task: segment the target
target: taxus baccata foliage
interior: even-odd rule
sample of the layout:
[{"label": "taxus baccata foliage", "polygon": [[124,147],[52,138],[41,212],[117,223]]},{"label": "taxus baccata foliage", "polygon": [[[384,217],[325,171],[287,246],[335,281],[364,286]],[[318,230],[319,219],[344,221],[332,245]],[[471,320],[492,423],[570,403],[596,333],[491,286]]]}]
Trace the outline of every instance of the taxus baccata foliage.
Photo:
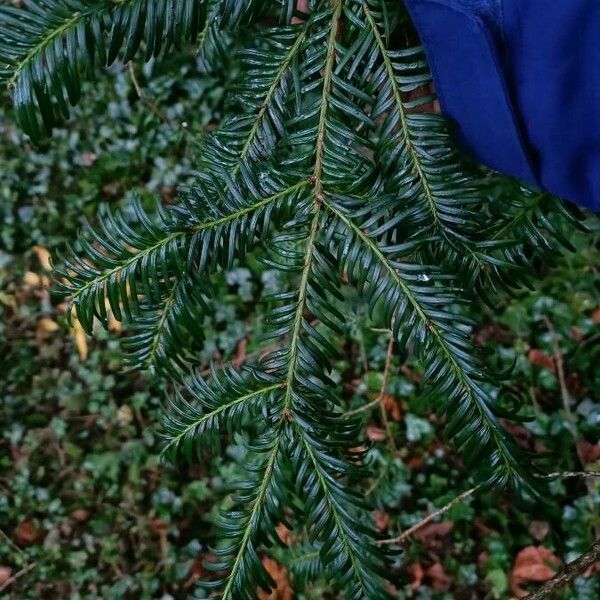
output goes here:
[{"label": "taxus baccata foliage", "polygon": [[[429,400],[446,422],[447,434],[461,450],[466,470],[478,483],[534,493],[533,472],[498,419],[512,415],[501,407],[502,376],[491,371],[472,343],[468,304],[511,293],[528,284],[536,261],[548,262],[562,244],[561,223],[578,219],[555,199],[466,164],[454,145],[448,124],[433,110],[428,66],[400,3],[381,0],[311,0],[303,13],[294,0],[25,0],[22,5],[0,7],[0,78],[7,84],[21,126],[35,142],[69,117],[70,107],[80,101],[82,80],[116,61],[159,59],[186,43],[198,48],[203,69],[223,68],[231,55],[242,65],[224,125],[204,138],[195,184],[181,193],[176,204],[147,213],[137,204],[133,221],[106,209],[59,263],[55,271],[81,325],[91,333],[95,320],[106,324],[108,310],[126,326],[130,364],[150,368],[175,382],[164,419],[165,456],[174,462],[197,461],[203,448],[219,449],[222,437],[251,431],[246,479],[236,484],[211,567],[223,577],[211,582],[224,599],[255,598],[258,588],[268,589],[272,583],[260,560],[264,550],[281,542],[277,526],[300,527],[310,560],[297,560],[303,579],[326,574],[348,599],[387,598],[390,552],[377,543],[370,508],[359,483],[368,475],[361,415],[347,416],[339,387],[331,379],[331,366],[347,334],[348,289],[358,290],[376,326],[390,329],[401,352],[419,356]],[[240,371],[226,365],[204,377],[195,369],[205,321],[217,301],[211,283],[217,273],[244,261],[249,251],[258,251],[269,267],[286,273],[287,289],[271,296],[260,311],[267,329],[264,355]]]}]

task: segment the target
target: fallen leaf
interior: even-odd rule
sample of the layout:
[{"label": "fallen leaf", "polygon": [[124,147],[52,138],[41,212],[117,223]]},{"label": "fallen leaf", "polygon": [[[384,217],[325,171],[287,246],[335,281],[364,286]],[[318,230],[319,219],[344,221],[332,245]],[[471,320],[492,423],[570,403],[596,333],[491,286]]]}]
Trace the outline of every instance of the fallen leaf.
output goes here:
[{"label": "fallen leaf", "polygon": [[592,320],[595,324],[600,325],[600,307],[598,307],[592,314]]},{"label": "fallen leaf", "polygon": [[561,563],[560,559],[548,549],[542,546],[530,546],[521,550],[516,557],[510,578],[510,588],[512,593],[518,598],[524,598],[528,593],[522,586],[529,583],[542,583],[554,577]]},{"label": "fallen leaf", "polygon": [[600,444],[595,444],[591,443],[586,440],[579,440],[577,444],[578,450],[578,454],[580,458],[586,465],[600,460]]},{"label": "fallen leaf", "polygon": [[35,254],[41,266],[44,270],[48,272],[52,270],[51,257],[50,252],[45,248],[38,245],[32,246],[32,250]]},{"label": "fallen leaf", "polygon": [[372,425],[368,426],[366,431],[367,437],[370,441],[379,442],[386,440],[386,432],[382,429]]},{"label": "fallen leaf", "polygon": [[553,372],[555,371],[555,364],[554,359],[546,354],[542,350],[536,349],[531,349],[528,353],[527,359],[532,365],[547,369]]},{"label": "fallen leaf", "polygon": [[133,411],[130,406],[124,404],[124,405],[120,406],[117,412],[116,419],[118,423],[121,427],[125,427],[129,425],[133,421],[134,417]]},{"label": "fallen leaf", "polygon": [[412,580],[410,586],[412,590],[417,590],[421,586],[424,575],[423,569],[420,563],[414,562],[407,565],[407,572],[412,576]]},{"label": "fallen leaf", "polygon": [[79,356],[82,362],[86,361],[88,357],[89,352],[86,333],[80,323],[76,318],[72,318],[72,330],[75,343]]},{"label": "fallen leaf", "polygon": [[260,600],[294,600],[294,593],[287,578],[287,569],[274,560],[266,556],[262,560],[262,564],[275,583],[275,587],[269,592],[262,590],[258,590],[257,595]]},{"label": "fallen leaf", "polygon": [[31,545],[36,543],[40,541],[42,537],[42,533],[36,529],[31,521],[25,521],[20,523],[17,527],[15,531],[15,536],[19,544],[24,545]]},{"label": "fallen leaf", "polygon": [[233,367],[237,369],[241,368],[246,361],[246,356],[247,356],[246,352],[247,342],[246,338],[242,338],[236,347],[235,355],[231,362]]},{"label": "fallen leaf", "polygon": [[165,532],[168,528],[168,523],[161,519],[154,519],[150,521],[150,529],[153,533],[160,534],[161,532]]},{"label": "fallen leaf", "polygon": [[71,517],[76,521],[81,523],[82,522],[86,522],[90,515],[89,511],[85,509],[76,509],[71,513]]},{"label": "fallen leaf", "polygon": [[56,331],[59,329],[59,325],[53,320],[47,317],[43,317],[38,321],[37,326],[37,331],[40,333],[51,333]]},{"label": "fallen leaf", "polygon": [[0,566],[0,586],[4,585],[10,578],[12,574],[12,569],[9,567],[4,566]]},{"label": "fallen leaf", "polygon": [[386,411],[394,421],[400,421],[402,417],[402,411],[399,403],[393,395],[387,394],[383,394],[382,399],[383,405]]},{"label": "fallen leaf", "polygon": [[276,528],[276,531],[279,538],[284,544],[289,545],[294,541],[294,537],[291,530],[286,527],[283,523],[279,523]]},{"label": "fallen leaf", "polygon": [[28,286],[33,287],[39,287],[42,282],[40,277],[38,274],[31,271],[27,271],[24,275],[23,279],[23,283]]},{"label": "fallen leaf", "polygon": [[431,586],[434,591],[448,591],[453,581],[452,577],[445,571],[441,563],[435,563],[426,570],[425,574],[431,581]]},{"label": "fallen leaf", "polygon": [[450,521],[443,521],[438,523],[430,523],[417,530],[413,535],[414,539],[423,544],[429,544],[437,539],[445,537],[451,533],[454,527],[454,523]]},{"label": "fallen leaf", "polygon": [[406,460],[406,464],[409,469],[415,471],[422,470],[425,465],[425,461],[423,456],[418,455],[414,455]]},{"label": "fallen leaf", "polygon": [[590,565],[583,574],[584,579],[585,578],[589,578],[595,575],[600,572],[600,561],[597,561]]},{"label": "fallen leaf", "polygon": [[375,524],[377,529],[382,532],[386,531],[389,527],[390,521],[390,517],[388,513],[382,511],[376,510],[374,514],[375,518]]}]

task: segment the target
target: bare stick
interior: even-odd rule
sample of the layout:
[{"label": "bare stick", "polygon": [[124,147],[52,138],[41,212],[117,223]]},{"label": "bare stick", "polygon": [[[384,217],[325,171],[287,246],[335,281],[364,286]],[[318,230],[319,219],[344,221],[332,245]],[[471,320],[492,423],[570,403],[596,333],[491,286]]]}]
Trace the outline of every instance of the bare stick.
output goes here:
[{"label": "bare stick", "polygon": [[350,416],[364,412],[370,409],[375,407],[380,404],[380,400],[379,395],[376,399],[356,409],[351,410],[344,413],[344,416]]},{"label": "bare stick", "polygon": [[392,317],[390,337],[388,344],[384,369],[382,385],[378,399],[380,406],[382,421],[385,427],[390,449],[394,454],[398,451],[394,440],[389,422],[385,405],[386,390],[393,356],[394,346],[394,319]]},{"label": "bare stick", "polygon": [[398,544],[402,543],[420,529],[429,523],[450,510],[455,505],[463,501],[475,493],[479,489],[479,485],[460,494],[443,507],[431,513],[423,519],[405,531],[397,537],[392,539],[381,540],[376,542],[378,545],[391,544]]},{"label": "bare stick", "polygon": [[583,573],[600,559],[600,539],[595,541],[587,551],[574,561],[570,563],[559,573],[543,585],[535,592],[526,596],[525,600],[541,600],[551,597],[569,584],[576,578]]},{"label": "bare stick", "polygon": [[564,408],[568,418],[573,428],[573,433],[575,436],[575,421],[574,416],[571,410],[571,400],[569,391],[566,382],[563,357],[560,349],[555,329],[550,319],[546,316],[544,316],[544,320],[551,337],[553,350],[553,355],[557,373]]},{"label": "bare stick", "polygon": [[127,64],[129,73],[133,86],[140,101],[164,122],[166,123],[170,123],[170,119],[161,111],[157,104],[145,96],[142,90],[136,75],[133,63],[130,60]]},{"label": "bare stick", "polygon": [[11,577],[3,584],[0,587],[0,593],[6,589],[21,577],[25,575],[37,566],[36,561],[27,565],[20,570]]},{"label": "bare stick", "polygon": [[[398,544],[403,542],[417,531],[429,523],[446,513],[455,505],[463,501],[475,493],[481,486],[476,486],[462,493],[441,508],[433,512],[395,538],[377,541],[377,544],[381,545],[386,544]],[[588,479],[600,477],[600,472],[574,472],[569,471],[565,472],[556,472],[545,475],[536,476],[541,479],[564,478],[581,478]]]}]

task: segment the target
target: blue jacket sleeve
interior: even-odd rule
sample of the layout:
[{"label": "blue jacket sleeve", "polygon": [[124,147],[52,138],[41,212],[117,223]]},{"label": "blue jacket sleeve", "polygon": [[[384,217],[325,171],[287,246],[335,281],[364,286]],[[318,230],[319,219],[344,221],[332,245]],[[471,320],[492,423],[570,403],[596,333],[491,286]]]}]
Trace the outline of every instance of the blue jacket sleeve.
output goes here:
[{"label": "blue jacket sleeve", "polygon": [[476,158],[493,169],[512,175],[593,210],[600,210],[600,45],[597,40],[600,29],[600,1],[590,0],[405,0],[426,50],[443,112],[457,124],[462,143]]}]

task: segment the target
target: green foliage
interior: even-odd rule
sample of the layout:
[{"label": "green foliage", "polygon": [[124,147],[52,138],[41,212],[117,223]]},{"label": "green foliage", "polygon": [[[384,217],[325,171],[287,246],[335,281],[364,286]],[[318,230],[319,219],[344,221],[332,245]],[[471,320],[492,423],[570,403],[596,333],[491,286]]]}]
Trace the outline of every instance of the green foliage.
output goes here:
[{"label": "green foliage", "polygon": [[19,125],[36,141],[70,114],[69,104],[74,105],[80,101],[82,76],[93,77],[95,66],[110,66],[118,57],[125,62],[134,59],[143,41],[146,60],[159,56],[187,41],[196,42],[201,25],[203,2],[198,0],[26,0],[23,8],[8,6],[0,7],[0,60],[3,64],[0,73],[0,82],[6,82],[12,93]]},{"label": "green foliage", "polygon": [[[55,268],[62,292],[71,298],[75,316],[89,333],[97,320],[107,326],[110,312],[133,333],[127,342],[130,364],[138,368],[150,366],[176,381],[165,415],[166,456],[176,463],[201,460],[207,444],[218,451],[224,432],[246,434],[245,475],[234,485],[229,507],[223,511],[214,562],[206,566],[223,576],[209,582],[226,598],[255,598],[257,586],[268,590],[273,583],[261,560],[261,549],[283,544],[277,526],[301,522],[316,559],[304,564],[300,577],[312,579],[323,570],[347,598],[387,598],[390,555],[377,541],[370,505],[358,483],[368,478],[369,467],[361,417],[346,414],[347,402],[333,380],[333,366],[349,333],[347,314],[356,293],[374,325],[388,329],[405,357],[416,357],[422,366],[426,400],[445,419],[447,435],[455,441],[470,475],[488,487],[512,486],[522,493],[536,493],[534,473],[501,423],[500,417],[519,417],[519,407],[506,409],[502,392],[503,377],[472,343],[471,306],[495,293],[514,293],[531,280],[541,250],[545,261],[565,241],[561,228],[575,225],[580,215],[544,194],[535,193],[466,164],[454,147],[444,118],[426,111],[431,100],[429,74],[422,49],[404,44],[407,25],[399,7],[381,0],[336,0],[310,3],[310,14],[300,14],[291,2],[123,2],[44,2],[0,11],[1,53],[20,124],[36,140],[42,135],[38,112],[47,131],[69,113],[65,102],[79,100],[81,66],[131,60],[143,44],[146,60],[198,36],[210,46],[200,57],[204,69],[225,55],[225,44],[239,45],[240,77],[231,95],[224,124],[202,140],[198,171],[174,204],[148,210],[138,201],[128,214],[106,209]],[[220,299],[222,272],[257,259],[284,278],[284,286],[265,298],[261,310],[265,350],[240,373],[233,368],[211,369],[208,377],[193,368],[200,360],[205,324],[211,320]]]}]

